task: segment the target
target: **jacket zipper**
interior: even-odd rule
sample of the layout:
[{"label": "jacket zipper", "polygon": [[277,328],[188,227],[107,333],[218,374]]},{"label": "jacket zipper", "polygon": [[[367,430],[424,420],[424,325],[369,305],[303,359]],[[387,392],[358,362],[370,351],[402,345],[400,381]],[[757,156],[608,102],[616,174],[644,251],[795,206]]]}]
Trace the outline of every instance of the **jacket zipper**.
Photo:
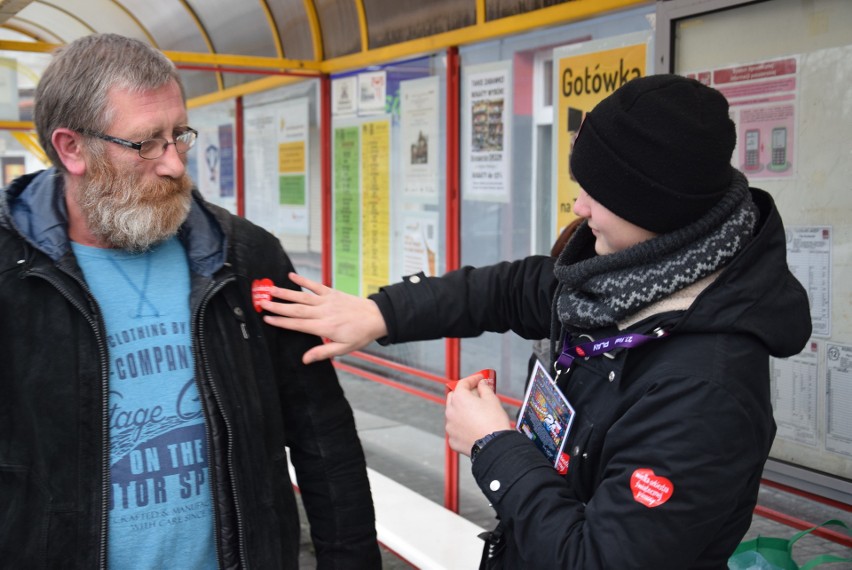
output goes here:
[{"label": "jacket zipper", "polygon": [[[227,284],[236,280],[232,277],[209,285],[203,295],[191,329],[197,329],[198,347],[194,349],[197,362],[203,367],[204,373],[218,407],[222,411],[221,416],[226,429],[229,451],[226,459],[228,471],[232,485],[232,493],[237,522],[238,552],[241,565],[244,570],[250,569],[244,554],[245,536],[242,513],[236,485],[236,475],[230,450],[233,448],[233,430],[228,418],[224,413],[221,397],[213,380],[213,375],[206,357],[207,351],[202,325],[208,301]],[[215,477],[212,458],[212,450],[209,421],[210,411],[205,409],[208,418],[205,424],[205,436],[207,444],[207,458],[211,480],[210,491],[217,522],[214,529],[217,559],[221,567],[220,531],[221,523],[217,505],[214,481]],[[200,394],[202,389],[202,379],[196,378],[196,384]]]},{"label": "jacket zipper", "polygon": [[[106,443],[109,439],[108,423],[109,393],[108,361],[107,350],[101,331],[101,324],[99,316],[94,318],[86,309],[76,301],[69,291],[47,273],[31,269],[23,273],[24,277],[31,276],[44,279],[59,291],[74,307],[78,309],[91,326],[96,338],[99,356],[101,374],[102,408],[101,428],[103,441],[101,461],[102,467],[102,481],[101,514],[99,538],[98,567],[102,570],[106,569],[107,532],[109,485],[109,448]],[[67,272],[65,272],[79,283],[92,302],[96,304],[87,285],[75,276]]]}]

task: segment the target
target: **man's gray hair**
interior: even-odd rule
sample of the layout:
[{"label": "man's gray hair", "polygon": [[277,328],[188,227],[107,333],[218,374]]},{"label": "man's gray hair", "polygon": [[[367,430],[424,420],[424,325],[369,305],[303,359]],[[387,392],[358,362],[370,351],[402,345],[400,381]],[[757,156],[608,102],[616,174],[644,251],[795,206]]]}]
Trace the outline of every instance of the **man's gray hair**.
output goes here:
[{"label": "man's gray hair", "polygon": [[178,84],[185,100],[184,89],[174,64],[161,52],[144,42],[115,34],[95,34],[80,38],[55,50],[53,59],[47,67],[36,88],[34,100],[34,119],[40,142],[53,164],[61,171],[65,169],[51,141],[52,134],[58,128],[66,128],[77,131],[92,130],[102,132],[112,121],[113,111],[108,104],[108,94],[111,88],[127,89],[134,93],[160,88],[173,80]]}]

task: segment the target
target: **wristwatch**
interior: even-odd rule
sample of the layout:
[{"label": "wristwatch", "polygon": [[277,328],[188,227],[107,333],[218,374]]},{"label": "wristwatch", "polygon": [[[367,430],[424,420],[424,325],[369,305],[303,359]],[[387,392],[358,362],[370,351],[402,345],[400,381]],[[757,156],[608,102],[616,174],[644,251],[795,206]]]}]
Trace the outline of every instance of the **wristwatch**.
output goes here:
[{"label": "wristwatch", "polygon": [[493,439],[500,433],[499,431],[490,433],[475,441],[471,449],[470,458],[472,464],[475,460],[475,459],[484,446]]}]

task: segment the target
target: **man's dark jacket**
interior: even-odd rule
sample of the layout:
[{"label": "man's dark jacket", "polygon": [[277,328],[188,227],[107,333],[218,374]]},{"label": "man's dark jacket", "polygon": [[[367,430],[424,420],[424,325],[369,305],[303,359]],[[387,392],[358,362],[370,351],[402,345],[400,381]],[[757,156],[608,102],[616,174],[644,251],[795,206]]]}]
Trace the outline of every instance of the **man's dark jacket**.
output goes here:
[{"label": "man's dark jacket", "polygon": [[[753,239],[686,310],[662,311],[621,330],[591,330],[580,342],[664,328],[670,336],[592,358],[575,360],[572,372],[559,378],[558,385],[577,412],[564,449],[570,454],[567,475],[562,477],[529,440],[519,432],[508,432],[486,443],[473,464],[473,476],[497,512],[505,538],[505,548],[497,568],[627,569],[724,569],[732,552],[749,527],[761,476],[775,432],[770,399],[769,356],[788,357],[802,350],[812,330],[806,292],[787,268],[784,227],[770,195],[753,188],[752,195],[762,214]],[[503,332],[510,329],[528,339],[549,337],[555,283],[552,258],[538,256],[482,268],[464,268],[440,278],[411,277],[372,296],[383,313],[390,334],[383,342],[400,342],[448,336],[469,337],[485,331]]]},{"label": "man's dark jacket", "polygon": [[[195,193],[190,214],[178,233],[188,254],[191,277],[191,330],[196,379],[206,419],[217,550],[220,568],[271,569],[298,567],[300,525],[284,447],[288,447],[308,515],[319,568],[376,568],[381,566],[365,461],[350,408],[329,362],[303,366],[300,356],[320,339],[264,325],[252,304],[251,284],[254,279],[269,278],[280,286],[296,288],[286,277],[294,268],[275,237],[255,225],[205,202]],[[17,179],[0,197],[0,345],[3,349],[0,376],[0,566],[7,568],[105,568],[109,493],[108,398],[108,346],[102,317],[70,249],[61,176],[50,170]]]}]

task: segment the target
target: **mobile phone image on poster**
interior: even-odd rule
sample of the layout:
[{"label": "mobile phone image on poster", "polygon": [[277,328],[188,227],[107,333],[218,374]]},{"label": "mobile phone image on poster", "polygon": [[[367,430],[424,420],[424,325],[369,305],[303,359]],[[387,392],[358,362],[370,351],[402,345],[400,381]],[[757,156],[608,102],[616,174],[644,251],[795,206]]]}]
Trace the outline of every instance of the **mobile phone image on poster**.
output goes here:
[{"label": "mobile phone image on poster", "polygon": [[575,415],[574,410],[540,362],[536,362],[522,406],[519,413],[516,429],[527,436],[541,451],[554,466],[559,468],[560,461],[564,461],[562,451]]}]

